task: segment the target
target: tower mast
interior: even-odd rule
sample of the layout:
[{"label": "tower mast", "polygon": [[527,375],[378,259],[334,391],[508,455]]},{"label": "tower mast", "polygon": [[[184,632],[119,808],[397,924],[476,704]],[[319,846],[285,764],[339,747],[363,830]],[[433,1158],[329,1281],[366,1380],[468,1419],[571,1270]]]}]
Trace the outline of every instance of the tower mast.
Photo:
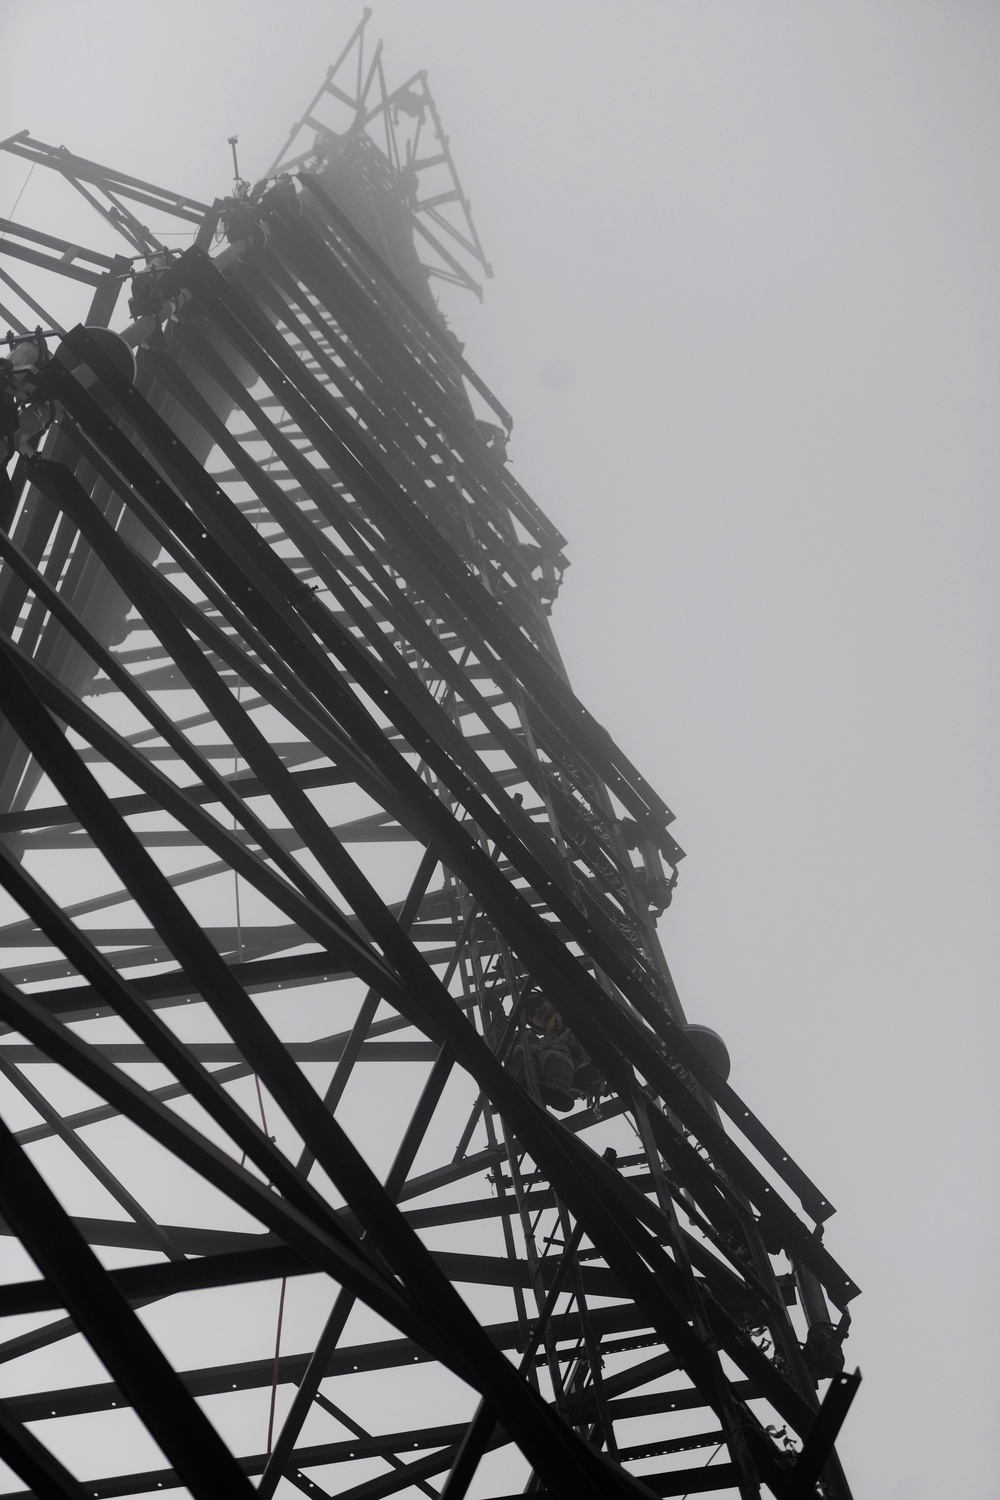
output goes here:
[{"label": "tower mast", "polygon": [[[391,90],[362,22],[267,177],[207,206],[21,136],[2,147],[70,177],[129,243],[129,257],[89,251],[34,228],[9,224],[0,252],[94,288],[86,324],[64,333],[30,292],[40,330],[14,315],[1,367],[8,449],[0,542],[0,875],[5,893],[0,991],[1,1307],[18,1320],[0,1348],[19,1381],[0,1411],[0,1458],[40,1496],[331,1494],[628,1496],[710,1493],[850,1499],[832,1444],[857,1386],[841,1351],[856,1287],[822,1239],[832,1206],[731,1087],[723,1040],[686,1018],[656,933],[682,858],[669,808],[569,686],[550,625],[566,542],[506,465],[509,413],[469,363],[432,297],[437,279],[478,290],[489,270],[424,73]],[[138,217],[150,203],[194,228],[191,248],[170,252]]]}]

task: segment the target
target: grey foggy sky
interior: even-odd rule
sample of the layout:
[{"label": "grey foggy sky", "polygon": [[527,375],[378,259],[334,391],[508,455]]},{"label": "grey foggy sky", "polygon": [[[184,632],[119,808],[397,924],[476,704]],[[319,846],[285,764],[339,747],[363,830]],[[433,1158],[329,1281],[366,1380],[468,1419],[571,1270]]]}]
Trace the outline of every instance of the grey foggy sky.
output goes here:
[{"label": "grey foggy sky", "polygon": [[[673,807],[687,859],[661,935],[689,1015],[723,1030],[734,1058],[734,1084],[840,1209],[826,1231],[833,1251],[862,1286],[847,1356],[866,1376],[840,1446],[857,1498],[994,1500],[997,1395],[996,907],[998,894],[995,695],[997,412],[1000,384],[997,175],[999,10],[970,0],[861,0],[837,5],[657,0],[378,0],[371,26],[386,41],[389,81],[426,66],[495,276],[482,307],[451,299],[448,310],[471,359],[514,415],[514,471],[568,536],[573,561],[553,621],[575,688]],[[354,3],[114,3],[1,0],[5,77],[0,136],[19,130],[208,200],[229,188],[228,135],[238,130],[244,175],[263,171],[361,13]],[[18,162],[0,176],[0,213],[7,214],[25,177]],[[33,223],[30,183],[17,217]]]}]

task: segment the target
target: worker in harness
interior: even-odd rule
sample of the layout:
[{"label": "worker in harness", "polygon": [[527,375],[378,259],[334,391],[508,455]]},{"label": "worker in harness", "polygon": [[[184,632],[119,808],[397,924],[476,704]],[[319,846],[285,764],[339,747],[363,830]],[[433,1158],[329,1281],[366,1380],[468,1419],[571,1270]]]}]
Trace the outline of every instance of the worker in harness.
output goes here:
[{"label": "worker in harness", "polygon": [[508,1065],[514,1077],[521,1081],[525,1079],[525,1051],[528,1056],[543,1103],[560,1112],[570,1112],[578,1100],[573,1088],[588,1094],[601,1092],[603,1076],[550,1002],[538,994],[528,1000],[527,1024],[514,1046]]}]

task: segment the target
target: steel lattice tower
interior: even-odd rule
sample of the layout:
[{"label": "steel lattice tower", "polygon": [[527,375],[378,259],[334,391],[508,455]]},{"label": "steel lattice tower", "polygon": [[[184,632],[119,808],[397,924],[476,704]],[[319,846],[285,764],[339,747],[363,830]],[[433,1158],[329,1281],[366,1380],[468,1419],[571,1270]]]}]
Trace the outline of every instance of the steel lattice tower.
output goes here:
[{"label": "steel lattice tower", "polygon": [[[666,806],[567,685],[547,618],[564,565],[563,539],[505,466],[506,411],[472,370],[433,304],[428,273],[469,284],[485,264],[423,74],[390,93],[360,27],[303,119],[316,141],[296,157],[294,139],[266,180],[210,207],[18,136],[3,146],[70,179],[130,243],[125,258],[5,221],[1,252],[94,289],[84,323],[64,335],[31,292],[27,304],[57,336],[43,339],[9,309],[1,394],[9,448],[0,536],[0,869],[3,887],[0,1070],[0,1210],[3,1214],[0,1451],[23,1497],[129,1496],[182,1489],[201,1500],[252,1494],[509,1496],[523,1490],[570,1499],[715,1493],[850,1497],[831,1445],[857,1384],[839,1352],[856,1288],[823,1244],[831,1206],[725,1081],[724,1048],[685,1018],[655,933],[680,857]],[[137,218],[148,204],[197,230],[191,249],[169,253]],[[546,1072],[560,1025],[575,1037],[572,1084]],[[336,103],[351,115],[341,132],[322,122]],[[128,326],[114,314],[123,286],[132,298]]]}]

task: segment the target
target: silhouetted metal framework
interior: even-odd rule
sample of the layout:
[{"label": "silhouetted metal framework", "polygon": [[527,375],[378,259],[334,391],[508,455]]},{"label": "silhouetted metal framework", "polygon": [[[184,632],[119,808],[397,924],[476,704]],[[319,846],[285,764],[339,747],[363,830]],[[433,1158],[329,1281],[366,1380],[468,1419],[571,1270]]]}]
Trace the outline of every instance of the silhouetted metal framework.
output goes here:
[{"label": "silhouetted metal framework", "polygon": [[[372,146],[358,31],[356,130],[323,137],[293,171],[209,208],[19,136],[6,146],[72,179],[131,239],[126,261],[9,224],[0,251],[94,286],[90,325],[106,324],[130,275],[135,378],[110,341],[76,326],[49,358],[21,321],[8,345],[4,410],[12,443],[0,537],[0,874],[6,895],[0,987],[0,1209],[5,1220],[0,1458],[39,1497],[126,1496],[183,1488],[200,1500],[249,1494],[506,1496],[524,1490],[575,1500],[648,1495],[850,1496],[831,1446],[857,1384],[837,1357],[855,1287],[822,1241],[831,1205],[705,1057],[686,1025],[654,928],[680,858],[666,806],[567,685],[547,614],[564,566],[563,539],[505,467],[506,416],[434,309],[412,239],[412,165]],[[527,1019],[543,994],[593,1060],[586,1095],[559,1117],[542,1104]],[[173,254],[133,216],[144,202],[194,224],[198,242]]]}]

